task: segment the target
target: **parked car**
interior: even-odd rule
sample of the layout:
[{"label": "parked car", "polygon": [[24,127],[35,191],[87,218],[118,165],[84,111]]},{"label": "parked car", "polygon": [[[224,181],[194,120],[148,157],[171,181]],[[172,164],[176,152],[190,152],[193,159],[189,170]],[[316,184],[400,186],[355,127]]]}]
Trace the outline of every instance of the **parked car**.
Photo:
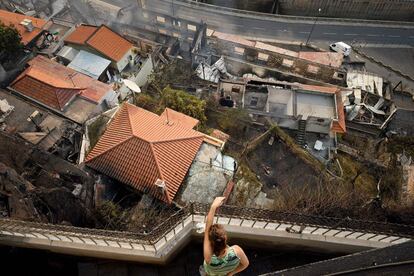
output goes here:
[{"label": "parked car", "polygon": [[350,55],[351,51],[351,46],[343,42],[337,42],[330,45],[330,49],[336,52],[341,53],[346,57]]}]

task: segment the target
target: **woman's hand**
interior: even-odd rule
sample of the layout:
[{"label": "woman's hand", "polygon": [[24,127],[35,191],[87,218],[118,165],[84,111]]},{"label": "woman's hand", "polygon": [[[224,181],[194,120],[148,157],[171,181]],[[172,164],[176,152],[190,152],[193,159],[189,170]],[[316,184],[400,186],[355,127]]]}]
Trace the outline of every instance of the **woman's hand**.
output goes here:
[{"label": "woman's hand", "polygon": [[219,207],[223,204],[225,199],[227,198],[224,197],[216,197],[212,203],[211,205],[212,206],[210,207],[215,209]]},{"label": "woman's hand", "polygon": [[213,254],[213,252],[209,238],[209,234],[210,228],[213,224],[215,213],[218,207],[219,207],[224,203],[225,197],[216,197],[212,203],[209,211],[206,218],[206,224],[204,233],[204,237],[203,250],[204,259],[208,265],[211,262],[211,258]]}]

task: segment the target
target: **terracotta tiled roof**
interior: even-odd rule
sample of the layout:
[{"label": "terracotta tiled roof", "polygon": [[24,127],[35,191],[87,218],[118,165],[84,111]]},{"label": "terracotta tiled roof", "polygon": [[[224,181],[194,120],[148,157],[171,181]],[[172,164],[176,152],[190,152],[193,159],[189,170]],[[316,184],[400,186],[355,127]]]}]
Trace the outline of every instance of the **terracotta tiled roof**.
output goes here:
[{"label": "terracotta tiled roof", "polygon": [[125,55],[133,46],[130,42],[109,28],[104,25],[102,25],[93,35],[87,42],[88,46],[89,45],[99,52],[105,55],[112,60],[117,61],[121,60]]},{"label": "terracotta tiled roof", "polygon": [[[203,141],[204,135],[185,125],[173,122],[167,123],[162,117],[141,108],[125,103],[118,112],[99,141],[88,155],[85,162],[90,167],[131,186],[141,191],[146,192],[163,201],[170,203],[177,192]],[[158,179],[165,182],[165,195],[155,184]]]},{"label": "terracotta tiled roof", "polygon": [[38,55],[29,62],[30,67],[23,72],[12,84],[12,88],[21,93],[55,109],[62,110],[67,103],[76,95],[95,103],[99,104],[103,99],[112,89],[110,85],[100,82],[53,61],[45,57]]},{"label": "terracotta tiled roof", "polygon": [[181,113],[169,108],[166,108],[162,114],[159,116],[165,121],[169,121],[180,124],[188,128],[193,128],[199,124],[199,120]]},{"label": "terracotta tiled roof", "polygon": [[338,87],[334,86],[324,86],[312,85],[300,84],[296,84],[301,88],[305,90],[312,91],[313,91],[330,94],[336,94],[338,90]]},{"label": "terracotta tiled roof", "polygon": [[68,43],[72,43],[77,44],[84,45],[86,42],[98,28],[94,26],[82,25],[78,27],[70,34],[70,35],[66,37],[64,41]]},{"label": "terracotta tiled roof", "polygon": [[26,75],[26,76],[18,80],[12,87],[23,94],[57,110],[63,110],[64,106],[75,96],[80,93],[80,90],[72,88],[73,89],[60,88],[54,87],[48,84],[30,76],[30,67]]},{"label": "terracotta tiled roof", "polygon": [[65,39],[65,42],[86,45],[91,47],[103,55],[112,60],[116,62],[122,59],[125,55],[133,46],[133,44],[106,26],[102,24],[99,28],[93,26],[81,25],[72,33]]},{"label": "terracotta tiled roof", "polygon": [[[0,22],[7,26],[13,25],[17,29],[20,34],[22,38],[22,42],[25,46],[29,43],[37,36],[41,33],[43,27],[46,25],[47,21],[41,19],[20,14],[10,12],[0,9]],[[32,22],[34,28],[31,32],[27,31],[25,27],[20,24],[24,19],[30,19]]]},{"label": "terracotta tiled roof", "polygon": [[336,95],[337,109],[338,119],[333,121],[332,127],[331,130],[337,133],[345,133],[346,131],[345,115],[344,110],[344,106],[343,104],[340,90],[337,91]]}]

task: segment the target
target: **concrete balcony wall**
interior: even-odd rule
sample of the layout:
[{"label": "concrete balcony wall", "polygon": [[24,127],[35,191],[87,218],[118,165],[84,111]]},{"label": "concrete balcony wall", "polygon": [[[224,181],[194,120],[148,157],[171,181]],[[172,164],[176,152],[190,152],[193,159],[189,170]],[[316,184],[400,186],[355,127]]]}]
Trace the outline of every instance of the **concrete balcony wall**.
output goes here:
[{"label": "concrete balcony wall", "polygon": [[[75,255],[159,264],[164,264],[176,254],[193,238],[201,239],[202,234],[196,232],[196,224],[205,221],[205,215],[187,214],[160,234],[158,238],[147,238],[140,234],[80,228],[65,226],[48,225],[0,219],[0,244],[19,247],[42,249],[54,252]],[[231,238],[249,241],[268,246],[287,245],[298,245],[317,250],[349,253],[356,252],[372,248],[380,248],[411,240],[403,236],[369,233],[338,228],[334,229],[327,227],[308,225],[300,225],[295,223],[249,219],[238,217],[222,217],[216,217],[216,222],[223,224]]]}]

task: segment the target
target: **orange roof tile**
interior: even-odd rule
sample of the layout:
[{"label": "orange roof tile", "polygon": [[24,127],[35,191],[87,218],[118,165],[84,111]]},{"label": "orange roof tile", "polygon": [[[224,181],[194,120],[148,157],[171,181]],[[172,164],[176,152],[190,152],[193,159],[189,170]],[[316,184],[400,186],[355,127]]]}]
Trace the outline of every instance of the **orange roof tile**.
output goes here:
[{"label": "orange roof tile", "polygon": [[188,128],[193,128],[199,124],[199,120],[181,113],[169,108],[166,108],[162,114],[160,116],[164,121],[172,123],[176,123],[184,126]]},{"label": "orange roof tile", "polygon": [[86,43],[92,47],[99,52],[103,54],[112,60],[117,62],[122,59],[129,50],[133,47],[132,43],[127,40],[106,26],[101,24],[101,27],[90,37]]},{"label": "orange roof tile", "polygon": [[211,136],[220,140],[224,142],[227,142],[229,140],[230,136],[230,135],[221,131],[217,129],[214,129],[211,134]]},{"label": "orange roof tile", "polygon": [[68,43],[72,43],[77,44],[84,45],[86,42],[98,28],[94,26],[84,25],[80,25],[82,26],[77,27],[70,35],[66,37],[64,41]]},{"label": "orange roof tile", "polygon": [[81,25],[72,33],[65,39],[65,42],[89,46],[113,61],[117,62],[122,59],[133,46],[133,44],[103,24],[99,27],[85,25]]},{"label": "orange roof tile", "polygon": [[18,81],[14,83],[12,87],[17,91],[46,105],[58,110],[62,110],[69,101],[78,94],[81,93],[79,89],[72,88],[72,89],[61,88],[57,88],[50,85],[37,79],[31,77],[29,73],[25,77],[18,79]]},{"label": "orange roof tile", "polygon": [[[41,33],[43,27],[46,25],[47,21],[37,18],[28,16],[7,11],[0,9],[0,22],[7,26],[13,25],[17,29],[20,34],[22,38],[22,42],[25,46],[32,41],[36,37]],[[30,19],[32,22],[34,28],[31,32],[27,31],[25,27],[19,23],[25,19]]]},{"label": "orange roof tile", "polygon": [[[141,108],[125,103],[120,109],[97,144],[88,155],[85,161],[88,166],[144,192],[149,193],[155,197],[166,202],[171,203],[202,143],[204,135],[183,124],[167,123],[162,117]],[[158,179],[165,181],[165,195],[154,185]]]},{"label": "orange roof tile", "polygon": [[333,131],[339,133],[345,133],[346,131],[345,115],[344,110],[344,106],[342,101],[341,94],[341,93],[339,89],[336,95],[337,109],[338,119],[333,121],[333,123],[331,129]]},{"label": "orange roof tile", "polygon": [[66,103],[76,95],[98,104],[102,101],[107,94],[112,90],[112,86],[98,81],[60,64],[40,55],[29,61],[30,67],[23,72],[11,85],[16,91],[41,102],[55,109],[62,110]]},{"label": "orange roof tile", "polygon": [[305,90],[318,92],[330,94],[336,94],[339,89],[338,87],[334,86],[323,86],[313,85],[309,85],[298,83],[297,84],[300,88]]}]

